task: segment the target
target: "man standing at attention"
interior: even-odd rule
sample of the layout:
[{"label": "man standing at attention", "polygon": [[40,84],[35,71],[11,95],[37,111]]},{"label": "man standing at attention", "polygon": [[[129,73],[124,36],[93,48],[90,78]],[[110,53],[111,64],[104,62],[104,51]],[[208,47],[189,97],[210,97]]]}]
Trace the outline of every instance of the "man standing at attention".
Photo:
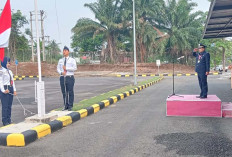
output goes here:
[{"label": "man standing at attention", "polygon": [[74,71],[78,70],[77,69],[76,60],[70,57],[69,56],[69,48],[65,46],[63,49],[63,55],[64,57],[59,60],[57,67],[57,71],[60,75],[60,82],[61,90],[63,95],[64,105],[64,109],[62,110],[66,110],[71,111],[73,106],[74,98],[74,82],[75,84]]},{"label": "man standing at attention", "polygon": [[[209,53],[205,51],[206,46],[202,44],[199,44],[199,47],[194,49],[193,52],[193,56],[196,57],[196,62],[195,71],[197,72],[198,76],[199,85],[201,90],[201,92],[199,96],[196,97],[199,98],[203,99],[207,98],[208,88],[207,79],[207,75],[209,75],[210,67],[210,55]],[[197,52],[198,49],[198,54]]]}]

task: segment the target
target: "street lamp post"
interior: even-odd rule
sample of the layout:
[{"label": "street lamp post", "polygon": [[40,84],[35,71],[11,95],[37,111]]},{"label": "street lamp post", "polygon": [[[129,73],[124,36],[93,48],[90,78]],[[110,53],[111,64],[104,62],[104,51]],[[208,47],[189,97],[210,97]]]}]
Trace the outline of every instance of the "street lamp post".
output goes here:
[{"label": "street lamp post", "polygon": [[38,68],[39,82],[37,82],[37,101],[38,113],[38,117],[44,117],[45,115],[45,97],[44,82],[42,80],[41,71],[41,67],[40,50],[39,34],[38,21],[38,13],[37,4],[37,0],[34,0],[35,10],[35,16],[36,30],[37,46],[37,54]]},{"label": "street lamp post", "polygon": [[136,63],[136,34],[135,19],[135,0],[133,0],[133,31],[134,45],[134,85],[137,85],[137,73],[136,66],[137,68]]}]

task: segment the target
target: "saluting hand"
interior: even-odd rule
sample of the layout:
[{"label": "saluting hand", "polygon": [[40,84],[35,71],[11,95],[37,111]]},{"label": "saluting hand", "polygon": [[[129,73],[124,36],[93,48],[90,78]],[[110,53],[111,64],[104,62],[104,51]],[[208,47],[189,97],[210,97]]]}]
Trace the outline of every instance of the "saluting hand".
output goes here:
[{"label": "saluting hand", "polygon": [[198,50],[198,48],[194,48],[193,52],[197,52]]}]

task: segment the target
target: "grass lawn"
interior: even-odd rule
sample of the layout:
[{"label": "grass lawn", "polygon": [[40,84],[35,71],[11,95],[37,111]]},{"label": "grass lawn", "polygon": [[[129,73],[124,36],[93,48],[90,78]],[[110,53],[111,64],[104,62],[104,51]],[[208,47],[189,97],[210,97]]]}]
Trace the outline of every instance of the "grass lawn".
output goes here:
[{"label": "grass lawn", "polygon": [[[161,77],[154,77],[154,78],[139,82],[137,86],[131,85],[125,86],[121,88],[113,90],[114,91],[110,91],[106,93],[104,93],[100,95],[93,97],[89,99],[86,99],[81,101],[77,104],[74,104],[73,109],[73,111],[78,111],[78,110],[86,108],[94,104],[96,104],[111,97],[130,90],[142,85],[144,85],[151,82],[158,80]],[[58,110],[60,110],[59,108]]]}]

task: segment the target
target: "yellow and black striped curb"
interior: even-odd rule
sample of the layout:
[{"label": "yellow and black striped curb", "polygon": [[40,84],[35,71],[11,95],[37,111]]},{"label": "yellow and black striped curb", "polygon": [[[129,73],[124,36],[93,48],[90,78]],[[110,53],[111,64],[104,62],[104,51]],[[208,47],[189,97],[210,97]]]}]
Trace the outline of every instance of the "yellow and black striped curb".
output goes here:
[{"label": "yellow and black striped curb", "polygon": [[21,77],[15,78],[14,76],[14,81],[19,80],[23,80],[25,79]]},{"label": "yellow and black striped curb", "polygon": [[[38,78],[40,76],[14,76],[14,80],[24,80],[26,78]],[[44,77],[46,76],[41,76]]]},{"label": "yellow and black striped curb", "polygon": [[72,112],[66,115],[67,116],[60,117],[53,121],[47,124],[43,124],[30,129],[21,133],[0,133],[0,145],[3,146],[19,147],[23,147],[41,138],[50,134],[79,120],[85,117],[95,113],[104,108],[109,106],[110,105],[115,103],[118,101],[123,99],[152,85],[158,82],[164,78],[162,77],[157,80],[137,87],[128,91],[126,91],[123,93],[113,96],[105,100],[103,100],[97,104],[94,104],[91,106],[81,110]]},{"label": "yellow and black striped curb", "polygon": [[[173,74],[143,74],[139,75],[136,75],[137,76],[145,77],[154,76],[161,76],[159,77],[168,76],[173,76]],[[197,73],[192,74],[188,73],[186,74],[174,74],[174,76],[197,76]],[[134,75],[128,75],[130,74],[126,75],[115,75],[118,77],[133,77]],[[219,75],[223,73],[214,72],[216,73],[211,73],[208,75]]]},{"label": "yellow and black striped curb", "polygon": [[14,76],[14,78],[38,78],[40,76]]}]

